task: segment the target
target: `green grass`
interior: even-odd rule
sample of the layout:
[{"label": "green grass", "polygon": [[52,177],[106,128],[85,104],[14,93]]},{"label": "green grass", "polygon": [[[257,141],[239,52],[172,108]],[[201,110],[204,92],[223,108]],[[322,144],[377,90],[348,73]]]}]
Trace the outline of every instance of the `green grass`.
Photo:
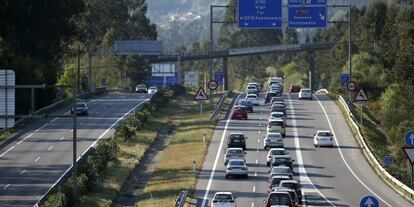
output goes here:
[{"label": "green grass", "polygon": [[[174,104],[171,110],[174,110],[175,114],[173,117],[170,117],[170,123],[175,126],[175,133],[172,142],[164,151],[160,159],[155,168],[153,175],[144,190],[144,194],[140,198],[136,206],[142,207],[157,206],[172,206],[180,191],[185,190],[194,191],[196,186],[198,173],[192,172],[192,161],[195,160],[197,170],[201,170],[205,155],[207,152],[208,142],[211,138],[214,130],[214,125],[210,121],[200,122],[199,105],[190,99],[190,97],[180,97]],[[213,106],[209,104],[205,106],[205,112],[202,120],[209,120],[211,111],[213,110]],[[208,139],[204,143],[202,138],[205,132]],[[227,99],[225,104],[228,104]]]},{"label": "green grass", "polygon": [[97,189],[100,189],[96,192],[90,192],[80,198],[80,206],[87,207],[107,207],[111,206],[112,202],[119,193],[124,183],[136,165],[139,164],[141,158],[152,142],[154,140],[158,130],[162,123],[153,121],[149,121],[145,131],[140,131],[135,134],[134,138],[124,143],[120,144],[119,149],[120,149],[115,161],[109,163],[108,167],[100,178],[100,183]]}]

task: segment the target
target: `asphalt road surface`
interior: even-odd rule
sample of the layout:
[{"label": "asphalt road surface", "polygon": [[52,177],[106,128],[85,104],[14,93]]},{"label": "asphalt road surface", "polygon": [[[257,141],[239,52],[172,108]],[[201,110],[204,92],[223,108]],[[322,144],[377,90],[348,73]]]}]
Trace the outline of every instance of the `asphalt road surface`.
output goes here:
[{"label": "asphalt road surface", "polygon": [[[3,144],[0,153],[0,206],[33,206],[55,183],[70,167],[72,163],[72,118],[49,118],[37,122],[25,128],[18,136]],[[107,138],[111,136],[114,132],[113,128],[121,121],[126,114],[140,107],[144,102],[151,97],[147,94],[128,94],[118,93],[88,100],[89,112],[89,116],[78,116],[78,126],[77,135],[78,139],[77,146],[78,157],[99,139]],[[68,113],[69,107],[58,113]]]},{"label": "asphalt road surface", "polygon": [[[376,197],[382,206],[399,206],[404,207],[413,205],[401,197],[381,180],[370,167],[361,152],[341,112],[334,102],[326,96],[318,95],[312,100],[298,100],[297,94],[285,94],[285,101],[288,107],[287,116],[287,129],[284,141],[285,147],[296,161],[294,167],[295,179],[300,180],[303,185],[303,206],[360,206],[360,199],[368,194]],[[263,150],[263,138],[266,134],[267,119],[269,115],[269,105],[254,106],[254,113],[249,113],[249,120],[223,120],[219,122],[214,133],[197,185],[195,195],[197,201],[195,206],[210,206],[214,193],[220,191],[230,191],[235,193],[237,206],[242,207],[264,206],[263,201],[267,195],[267,179],[270,168],[266,166],[266,155],[268,150]],[[224,150],[226,146],[225,139],[230,133],[241,132],[247,136],[247,162],[249,169],[249,179],[234,178],[225,179],[225,168],[223,160]],[[335,135],[334,148],[314,148],[313,143],[313,135],[318,130],[332,130]],[[240,99],[245,96],[241,94]]]}]

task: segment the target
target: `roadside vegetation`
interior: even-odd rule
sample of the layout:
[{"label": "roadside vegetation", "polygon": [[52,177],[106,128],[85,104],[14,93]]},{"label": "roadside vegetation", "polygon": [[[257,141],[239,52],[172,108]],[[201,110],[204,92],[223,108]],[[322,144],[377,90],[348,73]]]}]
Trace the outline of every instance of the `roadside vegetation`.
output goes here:
[{"label": "roadside vegetation", "polygon": [[[144,189],[144,193],[139,197],[139,202],[135,205],[139,207],[166,206],[173,206],[176,199],[180,191],[185,190],[194,191],[197,183],[198,172],[202,167],[205,156],[207,152],[208,144],[212,136],[214,129],[214,123],[209,121],[213,106],[210,104],[204,104],[204,111],[203,122],[201,122],[200,113],[200,107],[198,103],[193,101],[191,95],[187,95],[179,97],[169,104],[166,114],[173,114],[175,115],[163,118],[175,127],[175,132],[173,136],[172,141],[164,150],[159,161],[156,165],[155,169],[150,180]],[[195,160],[196,172],[192,172],[192,164]],[[225,104],[228,105],[231,98],[227,98]],[[206,134],[206,139],[203,143],[203,135]],[[214,99],[217,103],[218,98]]]},{"label": "roadside vegetation", "polygon": [[[123,184],[133,169],[140,161],[145,152],[153,141],[158,133],[164,133],[159,131],[160,127],[165,123],[158,117],[164,117],[166,111],[164,107],[169,101],[174,102],[173,97],[177,96],[184,91],[180,86],[171,90],[161,90],[154,96],[149,104],[144,104],[142,108],[133,114],[126,117],[122,124],[117,127],[113,137],[99,141],[94,152],[84,158],[80,162],[78,169],[79,206],[92,207],[109,207],[118,194]],[[48,196],[43,206],[64,207],[73,205],[72,192],[72,176],[51,192]]]}]

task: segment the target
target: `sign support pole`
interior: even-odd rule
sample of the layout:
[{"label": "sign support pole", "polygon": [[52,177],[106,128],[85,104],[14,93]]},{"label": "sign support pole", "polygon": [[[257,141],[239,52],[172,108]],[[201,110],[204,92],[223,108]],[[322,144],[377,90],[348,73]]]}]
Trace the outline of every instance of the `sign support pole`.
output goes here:
[{"label": "sign support pole", "polygon": [[[348,21],[349,27],[349,32],[348,37],[349,35],[348,46],[348,51],[349,71],[349,80],[352,81],[352,34],[351,11],[352,6],[353,5],[349,4],[349,14]],[[349,103],[352,103],[352,92],[349,92]]]},{"label": "sign support pole", "polygon": [[200,112],[201,122],[203,122],[203,104],[204,103],[200,102]]},{"label": "sign support pole", "polygon": [[361,103],[360,108],[360,122],[361,128],[363,131],[363,103]]}]

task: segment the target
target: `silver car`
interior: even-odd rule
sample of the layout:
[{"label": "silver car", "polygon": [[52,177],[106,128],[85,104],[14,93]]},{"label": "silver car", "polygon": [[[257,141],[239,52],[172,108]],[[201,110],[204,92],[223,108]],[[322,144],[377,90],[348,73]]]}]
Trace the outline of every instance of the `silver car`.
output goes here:
[{"label": "silver car", "polygon": [[77,102],[76,105],[75,110],[72,106],[71,110],[71,114],[75,113],[73,112],[76,111],[76,113],[82,115],[86,115],[87,117],[88,113],[88,107],[86,103],[84,102]]},{"label": "silver car", "polygon": [[224,166],[225,164],[226,166],[230,159],[241,159],[245,160],[245,154],[246,154],[242,148],[228,148],[225,153],[224,158]]},{"label": "silver car", "polygon": [[293,179],[293,173],[291,169],[292,168],[290,168],[286,166],[274,166],[276,167],[272,167],[271,171],[269,173],[269,181],[273,176],[280,175],[286,175],[290,177],[290,179]]},{"label": "silver car", "polygon": [[283,138],[282,140],[282,135],[280,133],[276,133],[270,132],[264,137],[264,149],[271,148],[282,148],[284,147]]},{"label": "silver car", "polygon": [[230,159],[226,167],[226,171],[225,178],[229,178],[231,176],[240,176],[246,178],[248,178],[248,168],[244,159]]}]

